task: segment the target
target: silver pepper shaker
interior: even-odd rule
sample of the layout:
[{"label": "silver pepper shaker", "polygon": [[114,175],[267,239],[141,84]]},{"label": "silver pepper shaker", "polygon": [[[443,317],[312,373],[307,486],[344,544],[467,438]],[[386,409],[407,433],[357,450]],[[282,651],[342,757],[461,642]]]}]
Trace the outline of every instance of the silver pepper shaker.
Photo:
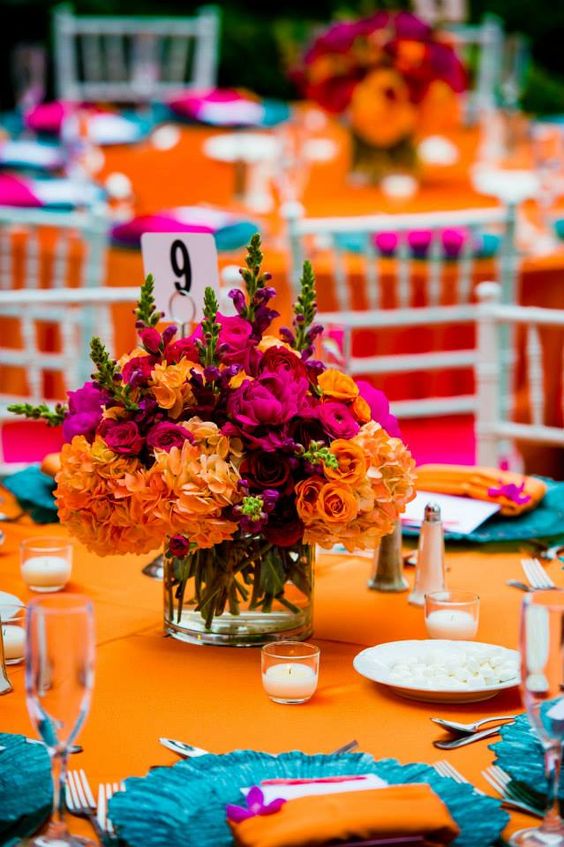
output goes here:
[{"label": "silver pepper shaker", "polygon": [[420,531],[414,587],[408,598],[408,602],[414,605],[423,606],[425,594],[446,589],[445,588],[444,539],[440,508],[436,503],[430,503],[425,506],[424,518]]}]

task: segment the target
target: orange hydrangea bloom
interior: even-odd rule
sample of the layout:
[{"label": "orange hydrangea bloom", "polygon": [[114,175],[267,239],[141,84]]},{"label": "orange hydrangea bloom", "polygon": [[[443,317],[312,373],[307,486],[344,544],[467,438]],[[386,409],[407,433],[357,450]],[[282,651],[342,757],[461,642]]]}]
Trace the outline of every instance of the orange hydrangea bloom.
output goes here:
[{"label": "orange hydrangea bloom", "polygon": [[183,357],[178,363],[169,365],[165,362],[156,364],[151,374],[152,392],[160,407],[169,410],[171,418],[178,419],[185,405],[195,402],[190,385],[187,381],[190,377],[191,371],[198,368],[197,364]]}]

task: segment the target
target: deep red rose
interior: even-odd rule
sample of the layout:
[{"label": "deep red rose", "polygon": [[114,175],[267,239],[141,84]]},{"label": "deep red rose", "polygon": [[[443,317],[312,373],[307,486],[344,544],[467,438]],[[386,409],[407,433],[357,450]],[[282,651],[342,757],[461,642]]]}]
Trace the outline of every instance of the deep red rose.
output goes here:
[{"label": "deep red rose", "polygon": [[182,558],[189,554],[190,548],[190,542],[183,536],[178,534],[173,536],[169,539],[168,549],[171,555],[177,558]]},{"label": "deep red rose", "polygon": [[123,365],[121,372],[123,381],[131,385],[138,385],[149,380],[156,360],[151,356],[139,356],[131,359]]},{"label": "deep red rose", "polygon": [[284,370],[292,373],[297,377],[306,377],[306,371],[305,366],[301,358],[287,348],[275,346],[267,349],[262,355],[259,365],[259,372],[269,371],[276,372],[280,370]]},{"label": "deep red rose", "polygon": [[249,482],[250,488],[267,489],[276,489],[283,493],[293,490],[293,483],[290,464],[288,457],[274,452],[251,451],[241,464],[240,470],[241,476]]},{"label": "deep red rose", "polygon": [[194,339],[189,337],[178,340],[168,345],[165,350],[165,357],[168,364],[177,364],[183,357],[196,363],[199,362],[199,352]]},{"label": "deep red rose", "polygon": [[184,442],[187,440],[193,441],[192,433],[183,427],[169,421],[164,421],[157,424],[150,429],[146,436],[147,445],[153,449],[160,449],[169,452],[174,447],[181,448]]},{"label": "deep red rose", "polygon": [[302,540],[304,530],[304,526],[297,513],[295,505],[294,499],[289,497],[282,497],[277,503],[275,508],[269,517],[269,521],[263,531],[266,539],[271,543],[277,546],[284,547],[289,547],[294,545]]},{"label": "deep red rose", "polygon": [[124,421],[106,419],[101,422],[99,432],[108,447],[114,452],[121,455],[136,455],[140,452],[144,445],[144,440],[139,431],[136,423],[132,421]]}]

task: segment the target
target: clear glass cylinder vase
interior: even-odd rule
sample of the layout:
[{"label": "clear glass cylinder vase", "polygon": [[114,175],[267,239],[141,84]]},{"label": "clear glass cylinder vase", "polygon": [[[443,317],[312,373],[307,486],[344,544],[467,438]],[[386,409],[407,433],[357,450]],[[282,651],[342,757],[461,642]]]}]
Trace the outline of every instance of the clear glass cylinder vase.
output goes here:
[{"label": "clear glass cylinder vase", "polygon": [[278,640],[304,640],[312,634],[312,605],[314,548],[300,543],[290,547],[278,547],[261,538],[248,538],[220,543],[209,549],[196,550],[181,559],[166,553],[164,571],[164,626],[166,634],[189,643],[222,646],[255,646]]}]

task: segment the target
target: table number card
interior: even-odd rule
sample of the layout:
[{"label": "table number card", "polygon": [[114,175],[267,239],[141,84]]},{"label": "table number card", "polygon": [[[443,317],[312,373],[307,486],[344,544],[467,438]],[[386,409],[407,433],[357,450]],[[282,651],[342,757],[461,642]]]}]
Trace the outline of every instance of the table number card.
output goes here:
[{"label": "table number card", "polygon": [[166,319],[182,322],[199,321],[203,318],[204,289],[211,286],[219,297],[218,261],[215,241],[211,233],[144,233],[141,237],[141,243],[145,275],[152,274],[155,281],[155,299],[157,307],[164,312]]}]

